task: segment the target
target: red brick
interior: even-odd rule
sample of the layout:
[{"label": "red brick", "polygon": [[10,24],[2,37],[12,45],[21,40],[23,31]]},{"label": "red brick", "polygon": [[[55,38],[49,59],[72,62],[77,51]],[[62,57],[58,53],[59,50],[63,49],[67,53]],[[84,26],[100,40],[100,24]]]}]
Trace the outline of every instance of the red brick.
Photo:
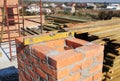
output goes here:
[{"label": "red brick", "polygon": [[50,76],[48,77],[48,81],[56,81],[56,79]]},{"label": "red brick", "polygon": [[104,81],[100,79],[98,80],[96,81]]},{"label": "red brick", "polygon": [[[14,5],[18,4],[18,0],[7,0],[7,5]],[[0,0],[0,5],[3,6],[4,2],[4,0]],[[15,9],[13,9],[13,13],[17,13],[17,10]],[[0,10],[0,15],[2,15],[2,10]],[[2,21],[2,18],[0,18],[0,21]],[[2,40],[5,41],[7,39]],[[14,35],[16,35],[15,33]],[[10,12],[9,11],[9,13],[10,13]],[[0,29],[1,29],[1,28],[0,27]],[[11,28],[10,27],[10,29],[11,29]],[[4,35],[3,36],[4,38]],[[13,38],[12,37],[12,39],[13,39]]]},{"label": "red brick", "polygon": [[65,77],[69,75],[70,72],[68,68],[58,71],[57,72],[57,79],[60,79]]},{"label": "red brick", "polygon": [[30,66],[30,64],[29,60],[26,60],[25,63],[27,66]]},{"label": "red brick", "polygon": [[86,78],[82,81],[94,81],[92,77],[92,76]]},{"label": "red brick", "polygon": [[73,41],[66,40],[66,45],[70,47],[75,48],[82,46],[80,43],[77,43]]},{"label": "red brick", "polygon": [[[13,5],[18,4],[18,0],[7,0],[7,4],[10,5],[12,5],[15,4]],[[3,1],[5,0],[0,0],[0,5],[3,5]]]},{"label": "red brick", "polygon": [[88,45],[80,47],[79,49],[83,50],[85,55],[85,58],[93,58],[93,57],[98,55],[99,54],[103,54],[103,51],[104,47],[99,45],[93,45],[95,44],[91,45]]},{"label": "red brick", "polygon": [[90,67],[92,65],[93,61],[92,59],[89,59],[85,60],[82,64],[82,69],[84,69]]},{"label": "red brick", "polygon": [[87,41],[75,38],[71,38],[73,39],[66,39],[67,45],[74,43],[75,43],[81,46],[87,44],[85,43],[89,43]]},{"label": "red brick", "polygon": [[94,81],[95,80],[97,80],[102,78],[102,71],[97,73],[93,76]]},{"label": "red brick", "polygon": [[28,81],[32,81],[31,76],[32,75],[29,75],[25,72],[23,72],[23,73],[25,77]]},{"label": "red brick", "polygon": [[43,60],[45,60],[47,55],[49,52],[50,50],[51,52],[52,48],[48,46],[44,45],[37,45],[32,47],[32,52],[31,50],[32,54],[33,54],[37,57]]},{"label": "red brick", "polygon": [[20,38],[16,38],[15,41],[18,45],[20,45],[24,46],[23,41],[23,37],[18,37]]},{"label": "red brick", "polygon": [[96,56],[96,62],[103,62],[103,54],[99,54],[101,55]]},{"label": "red brick", "polygon": [[29,81],[24,77],[22,72],[19,72],[19,79],[21,79],[23,81]]},{"label": "red brick", "polygon": [[81,74],[80,73],[76,73],[76,74],[71,75],[68,77],[66,77],[68,78],[63,81],[77,81],[81,78]]},{"label": "red brick", "polygon": [[38,63],[37,59],[30,55],[27,55],[29,60],[34,63],[37,64],[38,64]]},{"label": "red brick", "polygon": [[63,39],[57,39],[59,40],[55,40],[46,42],[46,46],[47,45],[53,48],[58,47],[64,47],[65,43],[65,40]]},{"label": "red brick", "polygon": [[47,65],[40,62],[39,64],[42,71],[43,71],[52,76],[56,76],[55,77],[57,76],[57,71],[53,69],[49,68],[49,66],[47,66]]},{"label": "red brick", "polygon": [[24,50],[21,50],[20,53],[23,57],[25,55]]},{"label": "red brick", "polygon": [[61,52],[65,50],[64,47],[55,47],[55,51],[56,50],[60,52]]},{"label": "red brick", "polygon": [[35,72],[34,72],[28,68],[28,72],[36,81],[38,78]]},{"label": "red brick", "polygon": [[[82,59],[82,54],[74,51],[75,50],[70,50],[63,52],[63,53],[56,56],[52,56],[48,57],[53,59],[49,59],[51,65],[58,68],[62,68],[66,66],[68,66],[77,62],[81,61]],[[56,63],[57,63],[57,64],[56,65]]]},{"label": "red brick", "polygon": [[17,53],[21,53],[19,52],[23,49],[17,47],[16,49]]},{"label": "red brick", "polygon": [[17,54],[17,59],[21,59],[21,57],[22,59],[21,54]]},{"label": "red brick", "polygon": [[33,66],[33,70],[41,77],[45,79],[47,78],[46,72],[45,74],[40,68],[38,68]]},{"label": "red brick", "polygon": [[90,69],[90,73],[94,73],[94,72],[102,70],[101,68],[103,67],[102,64],[98,64],[100,65],[97,65],[94,67]]},{"label": "red brick", "polygon": [[64,49],[67,50],[69,50],[73,48],[67,47],[65,45]]},{"label": "red brick", "polygon": [[81,70],[82,65],[79,63],[80,64],[75,64],[73,68],[72,67],[71,72],[76,72],[80,70]]},{"label": "red brick", "polygon": [[24,62],[20,61],[19,60],[21,59],[18,59],[19,65],[24,69],[25,69],[25,65]]}]

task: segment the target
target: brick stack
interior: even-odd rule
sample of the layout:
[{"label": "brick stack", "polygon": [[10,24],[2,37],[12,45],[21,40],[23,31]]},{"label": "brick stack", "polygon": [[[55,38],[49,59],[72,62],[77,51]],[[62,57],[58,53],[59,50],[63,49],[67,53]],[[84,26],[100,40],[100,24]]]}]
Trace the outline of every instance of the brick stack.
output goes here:
[{"label": "brick stack", "polygon": [[[7,5],[13,5],[18,4],[18,0],[6,0],[7,1]],[[3,5],[4,1],[4,0],[0,0],[0,5]]]},{"label": "brick stack", "polygon": [[[10,6],[14,6],[12,5],[16,6],[14,5],[18,4],[18,0],[6,0],[7,2],[8,14],[13,14],[13,15],[10,15],[9,18],[12,19],[10,18],[14,19],[17,18],[17,15],[13,16],[15,15],[14,14],[19,14],[17,12],[17,8],[9,7]],[[4,33],[2,38],[2,42],[4,42],[8,41],[8,35],[6,31],[5,33],[5,30],[8,30],[4,27]],[[16,39],[14,38],[19,36],[18,32],[15,31],[13,34],[13,32],[10,34],[11,40],[15,40]],[[10,25],[9,29],[13,31],[13,30],[18,29],[18,24],[13,24],[11,25]],[[0,8],[0,22],[2,22],[2,14],[3,16],[2,12],[3,10],[2,9],[4,8]],[[0,0],[0,7],[3,7],[4,5],[4,0]],[[11,23],[18,22],[18,20],[13,21],[15,20],[11,21],[8,21]],[[2,25],[0,25],[0,31],[1,33],[1,29]]]},{"label": "brick stack", "polygon": [[19,81],[101,81],[102,74],[103,58],[103,53],[104,47],[102,46],[87,42],[86,41],[74,38],[70,38],[55,40],[32,45],[26,45],[28,46],[23,45],[23,40],[22,38],[18,38],[17,37],[16,42],[18,62],[19,77]]},{"label": "brick stack", "polygon": [[[7,5],[14,5],[18,4],[18,0],[7,0]],[[4,4],[4,0],[0,0],[0,6],[3,6]],[[2,14],[2,9],[0,9],[0,14],[1,16]],[[16,13],[16,10],[14,10],[14,13]],[[0,15],[0,22],[1,21],[1,17],[2,18]]]}]

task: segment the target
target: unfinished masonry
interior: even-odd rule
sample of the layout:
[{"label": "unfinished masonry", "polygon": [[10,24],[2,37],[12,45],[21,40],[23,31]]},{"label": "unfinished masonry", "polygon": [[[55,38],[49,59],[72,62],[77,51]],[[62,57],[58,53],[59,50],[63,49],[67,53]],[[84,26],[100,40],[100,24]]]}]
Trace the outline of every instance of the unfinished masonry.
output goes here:
[{"label": "unfinished masonry", "polygon": [[[18,4],[18,0],[7,0],[7,5],[12,6],[13,5],[17,5]],[[15,10],[17,9],[14,9],[10,7],[8,7],[9,9],[8,13],[9,11],[9,13],[13,12],[14,15],[17,11]],[[0,6],[2,7],[4,4],[4,0],[0,0]],[[2,9],[0,11],[0,15],[2,15]],[[2,17],[1,19],[2,16],[0,17],[0,21],[2,21]]]},{"label": "unfinished masonry", "polygon": [[94,44],[80,39],[70,37],[70,38],[61,39],[44,42],[38,44],[28,45],[24,45],[23,40],[23,38],[17,38],[16,41],[17,52],[18,62],[19,77],[19,81],[101,81],[102,74],[103,58],[103,52],[104,48],[103,46]]}]

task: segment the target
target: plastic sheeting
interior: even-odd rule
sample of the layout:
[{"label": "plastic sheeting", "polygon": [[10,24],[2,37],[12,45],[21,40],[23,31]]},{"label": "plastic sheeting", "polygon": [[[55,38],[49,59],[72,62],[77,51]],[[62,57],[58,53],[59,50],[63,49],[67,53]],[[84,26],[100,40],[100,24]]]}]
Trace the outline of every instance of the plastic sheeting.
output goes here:
[{"label": "plastic sheeting", "polygon": [[18,72],[17,67],[16,69],[13,65],[12,67],[10,67],[3,69],[0,70],[0,81],[18,81]]}]

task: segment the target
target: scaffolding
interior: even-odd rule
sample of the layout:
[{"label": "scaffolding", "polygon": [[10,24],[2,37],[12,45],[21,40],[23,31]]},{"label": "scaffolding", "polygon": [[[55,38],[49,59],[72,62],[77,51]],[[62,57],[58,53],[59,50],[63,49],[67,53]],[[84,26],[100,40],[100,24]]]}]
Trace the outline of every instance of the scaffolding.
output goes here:
[{"label": "scaffolding", "polygon": [[[35,23],[39,23],[40,26],[39,26],[41,34],[43,33],[43,26],[42,22],[43,24],[42,20],[43,22],[42,15],[43,17],[42,10],[42,0],[39,0],[39,4],[38,2],[40,10],[39,17],[32,17],[26,18],[23,16],[25,15],[24,12],[24,6],[28,6],[26,4],[25,5],[23,0],[21,0],[21,5],[20,5],[22,8],[22,18],[24,23],[26,21],[24,20],[30,21]],[[40,22],[33,20],[30,19],[38,19],[39,18],[40,20]],[[25,27],[22,28],[25,29]]]},{"label": "scaffolding", "polygon": [[[1,18],[2,16],[2,22],[0,23],[1,27],[0,36],[0,43],[4,42],[8,42],[9,44],[9,50],[10,56],[10,60],[11,62],[13,57],[12,52],[12,46],[11,42],[13,39],[14,41],[16,37],[20,37],[21,35],[21,28],[25,29],[23,28],[25,28],[24,25],[24,21],[25,23],[24,19],[25,20],[23,11],[24,9],[24,7],[23,0],[21,0],[22,4],[20,5],[19,4],[13,5],[7,5],[7,0],[4,0],[4,2],[3,6],[0,7],[2,12]],[[39,25],[40,23],[41,35],[42,33],[42,1],[40,0],[39,6],[40,8],[40,15],[39,13],[40,17],[40,20]],[[20,35],[14,37],[10,36],[12,35],[10,34],[14,32],[16,32]],[[19,7],[20,6],[22,7],[22,13],[20,18]],[[14,9],[16,9],[16,13],[11,13],[11,11],[9,11]],[[3,38],[4,33],[5,34],[7,34],[7,38]],[[13,27],[13,24],[15,28],[13,29],[11,29],[11,24]],[[5,39],[8,41],[3,41]],[[22,27],[20,26],[22,23]],[[22,20],[22,22],[19,21]],[[17,23],[17,28],[16,26]]]}]

